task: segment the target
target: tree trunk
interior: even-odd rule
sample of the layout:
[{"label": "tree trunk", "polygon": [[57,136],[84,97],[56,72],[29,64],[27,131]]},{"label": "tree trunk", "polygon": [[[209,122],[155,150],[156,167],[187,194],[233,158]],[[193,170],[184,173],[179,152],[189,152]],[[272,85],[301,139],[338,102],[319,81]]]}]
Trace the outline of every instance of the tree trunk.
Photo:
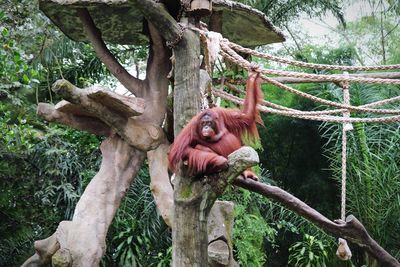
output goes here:
[{"label": "tree trunk", "polygon": [[208,250],[207,219],[211,207],[206,205],[206,200],[201,194],[196,194],[198,189],[202,192],[200,182],[199,180],[196,185],[188,184],[189,180],[188,177],[177,177],[177,181],[174,193],[174,202],[175,204],[172,236],[173,240],[173,267],[180,267],[190,266],[197,267],[206,267],[208,264]]},{"label": "tree trunk", "polygon": [[[208,243],[207,230],[207,217],[210,207],[201,207],[202,199],[202,195],[191,196],[196,192],[191,190],[196,190],[188,177],[181,177],[177,175],[175,180],[174,197],[174,216],[172,229],[173,247],[173,267],[194,266],[207,266],[207,247]],[[197,114],[200,110],[201,97],[199,87],[200,63],[201,65],[200,52],[200,44],[198,35],[191,31],[186,31],[182,39],[178,44],[174,51],[176,61],[175,66],[174,109],[174,131],[176,136],[192,117]]]},{"label": "tree trunk", "polygon": [[[228,177],[232,170],[226,172],[226,173],[203,178],[185,177],[178,174],[175,178],[174,185],[174,211],[172,227],[173,247],[173,267],[194,266],[208,266],[209,262],[208,257],[212,253],[212,264],[227,264],[224,266],[232,266],[234,262],[231,253],[231,243],[213,238],[208,235],[209,230],[207,224],[211,208],[212,208],[217,197],[221,195],[228,183]],[[174,49],[174,53],[176,61],[175,66],[174,114],[174,132],[176,136],[187,122],[200,111],[202,99],[200,91],[200,67],[201,63],[200,52],[200,43],[199,36],[190,30],[186,30],[183,37]],[[217,227],[219,232],[229,233],[222,223]],[[236,170],[234,176],[239,175],[244,169],[238,171]],[[209,248],[209,242],[215,243]],[[223,237],[228,239],[231,237],[225,235]],[[219,219],[213,218],[217,221],[223,221]],[[221,216],[217,211],[216,216]]]}]

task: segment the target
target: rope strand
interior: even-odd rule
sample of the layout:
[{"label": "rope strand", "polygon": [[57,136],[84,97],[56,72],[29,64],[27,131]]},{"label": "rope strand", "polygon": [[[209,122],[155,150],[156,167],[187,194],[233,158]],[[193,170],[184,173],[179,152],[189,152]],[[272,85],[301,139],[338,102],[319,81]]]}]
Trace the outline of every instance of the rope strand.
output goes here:
[{"label": "rope strand", "polygon": [[292,60],[280,57],[275,56],[265,53],[258,52],[241,46],[237,44],[227,41],[228,46],[236,51],[247,54],[257,57],[263,58],[282,63],[296,66],[300,67],[316,69],[323,70],[330,70],[353,71],[360,71],[383,70],[391,70],[400,69],[400,64],[389,65],[377,66],[348,66],[332,65],[324,64],[308,63],[300,61]]},{"label": "rope strand", "polygon": [[[384,123],[395,122],[400,121],[400,115],[394,116],[389,116],[373,118],[344,118],[341,116],[327,116],[323,115],[321,116],[303,115],[302,112],[298,112],[279,110],[260,105],[256,107],[262,112],[266,112],[274,114],[281,115],[289,117],[304,119],[318,121],[322,121],[344,123],[344,122],[351,123],[355,123],[359,122],[366,123]],[[213,89],[213,94],[221,98],[240,105],[243,105],[243,99],[222,91]]]},{"label": "rope strand", "polygon": [[[327,115],[339,113],[342,113],[348,109],[338,109],[318,111],[302,111],[290,108],[280,105],[271,102],[266,100],[263,100],[261,104],[268,107],[274,108],[278,110],[282,110],[298,112],[299,114],[306,115],[314,115],[312,116],[321,115]],[[396,96],[396,97],[391,98],[374,102],[372,103],[359,106],[360,108],[364,108],[377,107],[393,103],[398,102],[400,101],[400,96]],[[225,85],[230,89],[237,93],[245,94],[246,93],[242,90],[231,84],[225,81]],[[385,114],[389,114],[393,113],[396,114],[397,110],[393,110],[391,109],[387,110],[381,109],[381,111],[389,111],[389,112]]]},{"label": "rope strand", "polygon": [[[287,91],[308,99],[312,100],[312,101],[331,106],[339,108],[346,109],[357,112],[366,112],[382,114],[400,114],[400,110],[380,109],[374,109],[362,107],[351,106],[320,98],[290,87],[279,82],[270,77],[262,75],[261,77],[266,81],[278,87]],[[224,51],[221,51],[221,54],[226,58],[236,64],[241,65],[236,58],[232,57]],[[250,63],[243,59],[241,61],[247,62],[246,66],[250,66]],[[237,57],[241,57],[238,54]]]},{"label": "rope strand", "polygon": [[[361,83],[374,84],[391,84],[400,85],[400,79],[391,79],[373,78],[357,77],[335,76],[331,75],[313,74],[301,73],[297,72],[276,70],[268,69],[260,69],[259,72],[270,75],[275,75],[291,77],[300,78],[312,79],[322,82],[327,82],[325,81],[334,82],[340,82],[345,81]],[[247,69],[251,69],[251,63],[250,63],[244,59],[228,46],[225,42],[221,42],[222,54],[223,52],[224,56],[238,65],[243,67]]]}]

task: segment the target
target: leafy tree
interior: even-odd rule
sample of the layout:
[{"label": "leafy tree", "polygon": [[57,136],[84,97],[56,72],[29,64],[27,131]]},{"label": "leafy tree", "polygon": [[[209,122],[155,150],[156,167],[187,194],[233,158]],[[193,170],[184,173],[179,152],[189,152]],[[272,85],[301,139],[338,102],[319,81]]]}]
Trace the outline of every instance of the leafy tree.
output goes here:
[{"label": "leafy tree", "polygon": [[263,12],[276,24],[281,26],[286,25],[287,21],[294,20],[302,14],[306,14],[312,17],[317,16],[321,16],[328,12],[332,12],[338,19],[344,23],[343,13],[342,8],[342,1],[322,0],[324,1],[312,0],[303,0],[299,1],[287,0],[281,0],[277,1],[271,0],[241,0],[238,2],[242,2],[251,6]]}]

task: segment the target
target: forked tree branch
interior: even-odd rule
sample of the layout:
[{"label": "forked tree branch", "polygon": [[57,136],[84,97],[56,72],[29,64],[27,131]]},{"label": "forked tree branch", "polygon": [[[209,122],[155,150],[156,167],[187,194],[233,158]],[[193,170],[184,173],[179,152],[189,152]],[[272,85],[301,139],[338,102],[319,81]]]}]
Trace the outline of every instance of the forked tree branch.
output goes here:
[{"label": "forked tree branch", "polygon": [[96,27],[87,9],[84,8],[80,9],[76,9],[82,24],[87,37],[90,41],[94,48],[96,53],[99,58],[111,73],[120,81],[122,85],[136,96],[140,97],[143,93],[144,87],[143,81],[139,79],[132,76],[118,61],[115,57],[110,51],[107,47],[102,38],[100,30]]},{"label": "forked tree branch", "polygon": [[[161,35],[157,29],[153,24],[148,22],[149,35],[151,42],[150,44],[149,59],[147,66],[146,75],[146,81],[149,83],[156,83],[161,78],[167,79],[167,76],[171,68],[171,66],[169,58],[171,54],[165,44],[165,42]],[[154,88],[158,88],[157,84]],[[153,85],[148,87],[153,88]]]},{"label": "forked tree branch", "polygon": [[148,24],[149,36],[150,40],[149,53],[147,64],[145,81],[147,90],[143,96],[150,108],[146,110],[146,116],[155,123],[161,126],[164,120],[167,107],[168,87],[169,83],[168,74],[171,69],[170,57],[171,51],[166,47],[165,42],[160,34],[158,29],[149,22]]},{"label": "forked tree branch", "polygon": [[260,194],[268,198],[270,198],[282,204],[289,209],[313,223],[317,225],[328,233],[336,237],[341,237],[357,244],[364,249],[379,261],[382,266],[393,267],[399,267],[400,263],[377,243],[374,239],[372,239],[363,225],[353,215],[349,215],[344,223],[340,220],[333,222],[294,196],[278,187],[265,184],[248,179],[237,178],[234,182],[234,184],[241,187]]}]

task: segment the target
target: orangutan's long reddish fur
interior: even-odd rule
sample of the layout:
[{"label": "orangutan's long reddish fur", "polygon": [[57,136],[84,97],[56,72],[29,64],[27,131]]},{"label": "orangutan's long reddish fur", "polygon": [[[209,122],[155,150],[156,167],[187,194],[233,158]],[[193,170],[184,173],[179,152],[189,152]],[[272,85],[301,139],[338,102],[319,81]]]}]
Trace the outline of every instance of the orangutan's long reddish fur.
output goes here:
[{"label": "orangutan's long reddish fur", "polygon": [[[202,112],[197,115],[187,124],[176,138],[171,148],[169,155],[169,161],[170,171],[176,172],[178,164],[181,160],[187,161],[189,175],[204,174],[211,173],[217,170],[230,153],[238,149],[243,145],[243,137],[245,136],[251,141],[257,141],[259,138],[256,123],[262,124],[261,118],[256,106],[264,98],[260,86],[260,78],[258,73],[251,73],[247,82],[245,99],[242,111],[237,109],[228,109],[216,107]],[[201,118],[206,114],[210,115],[216,123],[217,127],[217,134],[223,132],[222,137],[217,141],[211,141],[202,139],[200,126]]]}]

